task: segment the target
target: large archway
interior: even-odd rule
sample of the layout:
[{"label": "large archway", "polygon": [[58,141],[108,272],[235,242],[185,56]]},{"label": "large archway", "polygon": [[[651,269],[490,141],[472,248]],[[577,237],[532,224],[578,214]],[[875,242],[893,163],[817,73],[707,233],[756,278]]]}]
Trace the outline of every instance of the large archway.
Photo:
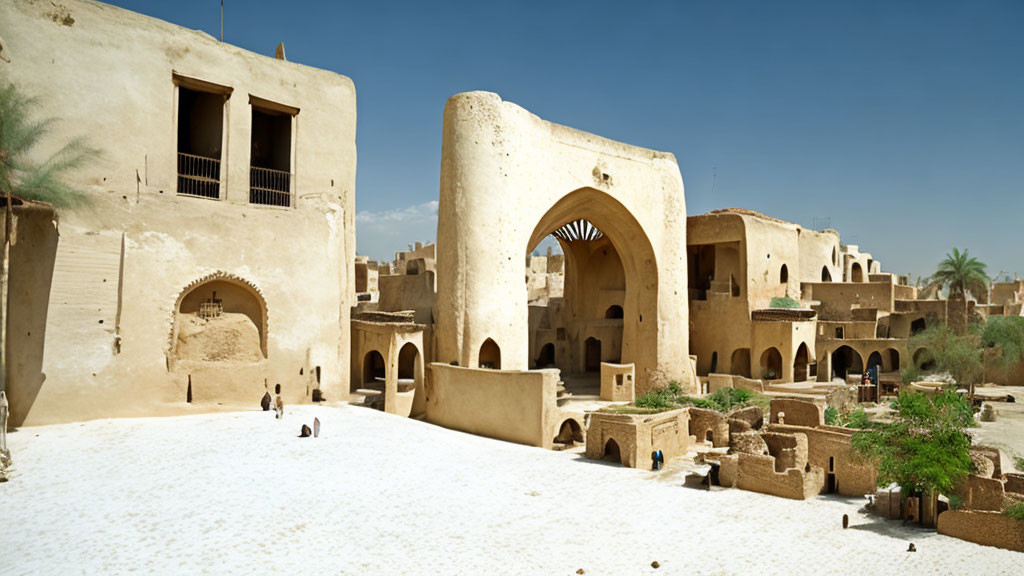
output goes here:
[{"label": "large archway", "polygon": [[793,380],[796,382],[802,382],[808,380],[808,368],[810,355],[806,343],[801,343],[795,355],[794,363]]},{"label": "large archway", "polygon": [[761,357],[760,363],[761,369],[761,378],[768,380],[777,380],[782,378],[782,356],[779,350],[775,347],[771,347],[764,351]]},{"label": "large archway", "polygon": [[[560,361],[560,367],[572,367],[565,380],[568,386],[572,386],[574,370],[581,377],[599,374],[601,360],[636,364],[638,376],[658,364],[658,330],[652,319],[657,317],[657,294],[658,272],[652,247],[643,229],[624,206],[606,193],[585,187],[562,198],[541,217],[524,249],[528,255],[549,233],[559,243],[565,259],[564,291],[559,314],[550,319],[554,325],[547,327],[565,334],[569,343],[568,354],[578,356]],[[594,383],[580,381],[580,388],[589,388]]]},{"label": "large archway", "polygon": [[173,361],[256,362],[268,357],[267,342],[267,306],[261,293],[253,284],[239,277],[222,272],[216,272],[193,282],[184,288],[175,302],[170,354]]},{"label": "large archway", "polygon": [[832,353],[831,357],[832,361],[832,377],[844,380],[851,374],[861,374],[863,371],[863,360],[859,353],[849,346],[844,345],[840,347]]}]

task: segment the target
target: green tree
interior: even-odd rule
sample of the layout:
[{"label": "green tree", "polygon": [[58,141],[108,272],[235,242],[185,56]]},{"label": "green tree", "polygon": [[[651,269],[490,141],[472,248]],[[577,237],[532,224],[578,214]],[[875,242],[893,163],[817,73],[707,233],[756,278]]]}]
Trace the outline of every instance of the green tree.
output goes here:
[{"label": "green tree", "polygon": [[977,333],[959,334],[947,325],[940,325],[928,329],[912,337],[909,342],[909,349],[914,350],[924,347],[922,362],[934,362],[933,372],[947,372],[960,386],[967,387],[973,398],[974,386],[984,378],[984,369],[983,352]]},{"label": "green tree", "polygon": [[996,351],[993,360],[997,368],[1006,371],[1024,359],[1024,317],[1014,316],[990,316],[980,331],[980,343],[983,347]]},{"label": "green tree", "polygon": [[13,209],[13,197],[48,202],[57,207],[68,207],[81,203],[84,197],[63,180],[63,176],[96,155],[97,151],[87,146],[83,139],[75,139],[65,144],[54,153],[40,160],[36,147],[49,133],[55,123],[55,119],[38,119],[33,116],[39,104],[38,100],[24,95],[11,84],[0,84],[0,194],[3,198],[3,247],[0,253],[0,391],[6,388],[6,328],[10,243],[15,224]]},{"label": "green tree", "polygon": [[937,395],[918,393],[901,393],[896,403],[896,414],[891,422],[875,422],[871,427],[854,433],[852,441],[853,452],[862,458],[876,459],[878,466],[878,485],[898,484],[905,496],[923,493],[934,495],[951,492],[972,470],[972,462],[969,455],[970,439],[965,429],[974,424],[972,407],[964,397],[952,392],[945,392]]},{"label": "green tree", "polygon": [[929,278],[927,286],[939,289],[945,288],[949,290],[949,297],[967,298],[968,295],[972,295],[976,298],[987,298],[988,293],[989,279],[986,273],[986,265],[975,258],[968,255],[968,250],[961,251],[954,247],[939,264],[934,274]]}]

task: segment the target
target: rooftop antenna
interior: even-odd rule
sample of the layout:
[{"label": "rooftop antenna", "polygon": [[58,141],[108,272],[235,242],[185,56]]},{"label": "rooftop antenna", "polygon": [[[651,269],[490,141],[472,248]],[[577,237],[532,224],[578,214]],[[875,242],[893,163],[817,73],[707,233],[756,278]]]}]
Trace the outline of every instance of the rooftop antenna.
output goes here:
[{"label": "rooftop antenna", "polygon": [[224,0],[220,0],[220,42],[223,42],[224,14]]}]

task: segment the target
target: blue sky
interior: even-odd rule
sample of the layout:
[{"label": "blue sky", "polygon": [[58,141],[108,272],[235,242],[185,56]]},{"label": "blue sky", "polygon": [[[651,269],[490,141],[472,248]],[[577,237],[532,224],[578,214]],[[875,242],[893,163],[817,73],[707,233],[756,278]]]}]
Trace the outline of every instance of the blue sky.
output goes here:
[{"label": "blue sky", "polygon": [[[532,2],[283,2],[226,0],[225,41],[268,56],[284,41],[289,60],[335,71],[353,78],[358,96],[357,251],[384,259],[410,242],[434,240],[439,179],[442,110],[449,95],[468,90],[491,90],[548,120],[637,145],[675,153],[683,175],[690,215],[728,206],[745,207],[810,227],[827,219],[852,244],[872,253],[888,271],[926,275],[952,246],[965,248],[988,264],[990,274],[1024,272],[1017,233],[1024,210],[1024,33],[1024,2],[885,1],[881,2],[561,2],[552,0]],[[218,0],[137,1],[116,0],[112,3],[217,36],[220,10]]]}]

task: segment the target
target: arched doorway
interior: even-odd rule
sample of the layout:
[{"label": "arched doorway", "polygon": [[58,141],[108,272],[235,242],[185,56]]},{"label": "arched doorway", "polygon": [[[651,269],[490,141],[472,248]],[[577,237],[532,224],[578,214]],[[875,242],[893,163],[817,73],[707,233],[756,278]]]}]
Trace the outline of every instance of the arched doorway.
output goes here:
[{"label": "arched doorway", "polygon": [[378,350],[371,350],[364,356],[363,363],[363,374],[362,383],[366,388],[373,389],[379,388],[382,392],[386,376],[386,364],[383,356]]},{"label": "arched doorway", "polygon": [[874,351],[869,355],[866,367],[868,371],[875,367],[881,367],[883,362],[882,361],[882,355],[878,351]]},{"label": "arched doorway", "polygon": [[749,378],[751,377],[751,365],[750,348],[738,348],[731,354],[730,369],[731,373],[737,375]]},{"label": "arched doorway", "polygon": [[780,278],[779,280],[780,284],[788,284],[788,268],[786,264],[782,264],[780,271]]},{"label": "arched doorway", "polygon": [[[657,368],[667,372],[688,371],[688,364],[678,354],[678,347],[670,354],[660,354],[658,322],[673,312],[658,306],[660,281],[656,257],[646,232],[626,207],[610,194],[591,188],[583,188],[563,196],[541,216],[525,248],[527,254],[548,235],[552,235],[561,247],[565,260],[564,294],[561,304],[562,311],[561,326],[569,342],[584,343],[567,347],[568,357],[560,360],[565,378],[567,369],[580,370],[579,376],[598,373],[601,359],[636,364],[637,375],[646,375]],[[638,394],[644,388],[646,376],[637,382]],[[617,301],[608,303],[608,295],[612,295]],[[684,290],[672,294],[687,296]],[[610,319],[622,321],[611,324]]]},{"label": "arched doorway", "polygon": [[605,445],[603,460],[620,464],[623,464],[621,457],[621,451],[617,442],[613,439],[608,439]]},{"label": "arched doorway", "polygon": [[861,374],[863,371],[863,363],[861,355],[848,346],[844,345],[839,348],[832,353],[832,377],[844,380],[851,374]]},{"label": "arched doorway", "polygon": [[267,348],[267,307],[262,295],[254,285],[238,277],[220,271],[193,282],[184,288],[176,301],[170,354],[173,361],[225,362],[256,362],[268,357]]},{"label": "arched doorway", "polygon": [[894,348],[891,348],[886,351],[885,358],[886,362],[883,362],[884,370],[890,372],[897,372],[901,370],[900,361],[900,354],[898,350]]},{"label": "arched doorway", "polygon": [[802,382],[808,380],[809,351],[806,343],[801,343],[797,350],[794,362],[794,374],[793,378],[795,382]]},{"label": "arched doorway", "polygon": [[569,447],[578,442],[580,443],[584,442],[584,435],[581,427],[575,419],[569,418],[562,422],[559,428],[559,432],[554,439],[554,443]]},{"label": "arched doorway", "polygon": [[829,270],[827,266],[823,266],[821,273],[821,282],[831,282],[832,278]]},{"label": "arched doorway", "polygon": [[398,363],[398,379],[400,384],[404,382],[413,383],[417,381],[419,377],[419,368],[418,363],[419,351],[414,343],[408,342],[402,346],[399,352]]},{"label": "arched doorway", "polygon": [[478,367],[501,370],[501,352],[499,347],[493,339],[487,338],[481,346],[479,354]]},{"label": "arched doorway", "polygon": [[769,380],[776,380],[782,378],[782,358],[781,354],[777,348],[772,347],[764,351],[761,357],[761,378]]},{"label": "arched doorway", "polygon": [[864,273],[860,263],[854,262],[851,268],[851,282],[864,282]]},{"label": "arched doorway", "polygon": [[602,348],[601,341],[589,336],[585,341],[585,372],[600,372],[600,366],[602,359]]},{"label": "arched doorway", "polygon": [[555,359],[555,347],[553,343],[546,343],[541,348],[536,361],[536,368],[546,368],[555,367],[556,364]]}]

